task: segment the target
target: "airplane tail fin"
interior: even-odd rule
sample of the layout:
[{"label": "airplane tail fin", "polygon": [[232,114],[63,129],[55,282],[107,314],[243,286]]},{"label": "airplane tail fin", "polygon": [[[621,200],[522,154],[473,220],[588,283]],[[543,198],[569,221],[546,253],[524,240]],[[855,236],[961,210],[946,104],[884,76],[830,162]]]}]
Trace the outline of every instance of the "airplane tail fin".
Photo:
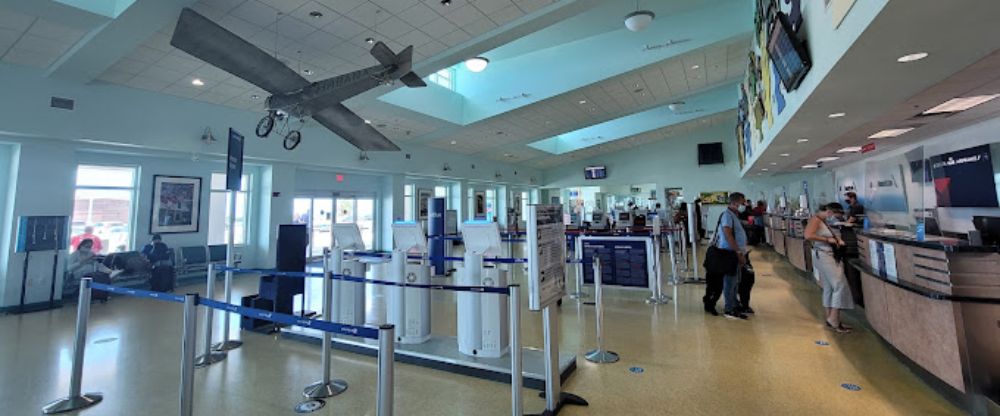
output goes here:
[{"label": "airplane tail fin", "polygon": [[389,47],[380,41],[375,44],[370,52],[382,65],[397,67],[393,74],[402,82],[409,87],[422,87],[427,85],[417,74],[411,72],[413,45],[409,46],[403,50],[398,54],[393,53]]}]

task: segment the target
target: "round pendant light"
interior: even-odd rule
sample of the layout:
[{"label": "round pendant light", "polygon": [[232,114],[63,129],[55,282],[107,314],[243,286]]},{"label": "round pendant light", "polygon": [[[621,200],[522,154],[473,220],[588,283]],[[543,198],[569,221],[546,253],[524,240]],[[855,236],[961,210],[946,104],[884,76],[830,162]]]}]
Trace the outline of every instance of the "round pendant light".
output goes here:
[{"label": "round pendant light", "polygon": [[656,15],[652,11],[646,10],[638,10],[627,15],[625,19],[625,25],[628,30],[635,32],[642,31],[652,22]]},{"label": "round pendant light", "polygon": [[488,65],[490,61],[484,57],[478,56],[466,60],[465,63],[466,68],[472,72],[477,73],[484,71]]}]

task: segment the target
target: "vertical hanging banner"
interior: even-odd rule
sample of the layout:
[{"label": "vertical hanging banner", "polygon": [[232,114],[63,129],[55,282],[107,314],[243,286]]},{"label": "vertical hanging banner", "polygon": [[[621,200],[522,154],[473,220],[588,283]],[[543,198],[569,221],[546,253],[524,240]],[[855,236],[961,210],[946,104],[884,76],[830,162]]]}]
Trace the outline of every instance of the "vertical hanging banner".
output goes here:
[{"label": "vertical hanging banner", "polygon": [[232,191],[241,191],[241,182],[243,166],[244,137],[240,134],[230,127],[229,132],[227,159],[226,182],[226,189]]},{"label": "vertical hanging banner", "polygon": [[538,311],[556,302],[565,295],[565,227],[561,205],[530,205],[527,220],[528,266],[529,308],[534,311]]}]

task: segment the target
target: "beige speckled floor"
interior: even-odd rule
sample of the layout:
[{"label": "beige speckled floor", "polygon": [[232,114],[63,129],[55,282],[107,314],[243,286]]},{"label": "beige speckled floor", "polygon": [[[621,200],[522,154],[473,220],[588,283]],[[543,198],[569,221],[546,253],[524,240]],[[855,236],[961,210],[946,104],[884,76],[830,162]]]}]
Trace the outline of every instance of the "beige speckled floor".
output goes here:
[{"label": "beige speckled floor", "polygon": [[[754,255],[758,278],[753,301],[758,314],[747,323],[708,316],[700,310],[701,285],[678,286],[679,302],[653,308],[643,302],[647,292],[607,289],[606,322],[607,346],[623,357],[617,364],[595,365],[583,360],[582,353],[593,348],[593,308],[567,298],[561,310],[562,348],[579,353],[579,369],[563,387],[590,400],[590,408],[565,408],[564,415],[950,415],[962,413],[911,374],[867,329],[843,337],[822,329],[818,289],[770,252]],[[180,306],[128,298],[116,298],[107,304],[93,306],[83,388],[104,392],[105,401],[80,415],[177,415]],[[196,373],[196,414],[233,415],[290,415],[303,387],[320,375],[318,347],[271,336],[243,333],[244,347],[231,353],[226,361]],[[53,311],[0,317],[0,414],[15,416],[39,414],[41,405],[64,394],[68,382],[75,307]],[[407,365],[397,365],[396,409],[398,415],[509,415],[509,386]],[[335,351],[335,375],[348,380],[351,388],[315,415],[374,415],[374,359]],[[450,294],[440,293],[434,296],[435,333],[454,334],[454,300]],[[524,313],[524,344],[541,346],[540,314]],[[526,412],[539,412],[544,404],[533,391],[526,391]],[[255,279],[238,279],[236,294],[255,289]],[[854,383],[864,388],[856,393],[840,388],[840,383]],[[636,375],[627,370],[634,365],[646,371]],[[829,340],[830,346],[816,346],[815,340]],[[178,292],[201,289],[187,286]]]}]

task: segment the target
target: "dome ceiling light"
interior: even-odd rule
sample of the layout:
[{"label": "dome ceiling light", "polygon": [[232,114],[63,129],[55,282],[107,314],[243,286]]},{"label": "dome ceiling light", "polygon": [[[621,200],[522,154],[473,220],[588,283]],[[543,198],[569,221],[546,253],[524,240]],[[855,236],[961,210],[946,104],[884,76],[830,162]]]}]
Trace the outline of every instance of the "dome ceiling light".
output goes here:
[{"label": "dome ceiling light", "polygon": [[487,58],[480,56],[479,56],[465,60],[465,64],[466,68],[472,72],[477,73],[484,71],[487,67],[490,62]]},{"label": "dome ceiling light", "polygon": [[624,23],[627,29],[633,32],[638,32],[644,29],[652,22],[656,15],[652,11],[646,10],[639,10],[639,5],[637,0],[636,5],[636,11],[633,12],[626,15]]}]

